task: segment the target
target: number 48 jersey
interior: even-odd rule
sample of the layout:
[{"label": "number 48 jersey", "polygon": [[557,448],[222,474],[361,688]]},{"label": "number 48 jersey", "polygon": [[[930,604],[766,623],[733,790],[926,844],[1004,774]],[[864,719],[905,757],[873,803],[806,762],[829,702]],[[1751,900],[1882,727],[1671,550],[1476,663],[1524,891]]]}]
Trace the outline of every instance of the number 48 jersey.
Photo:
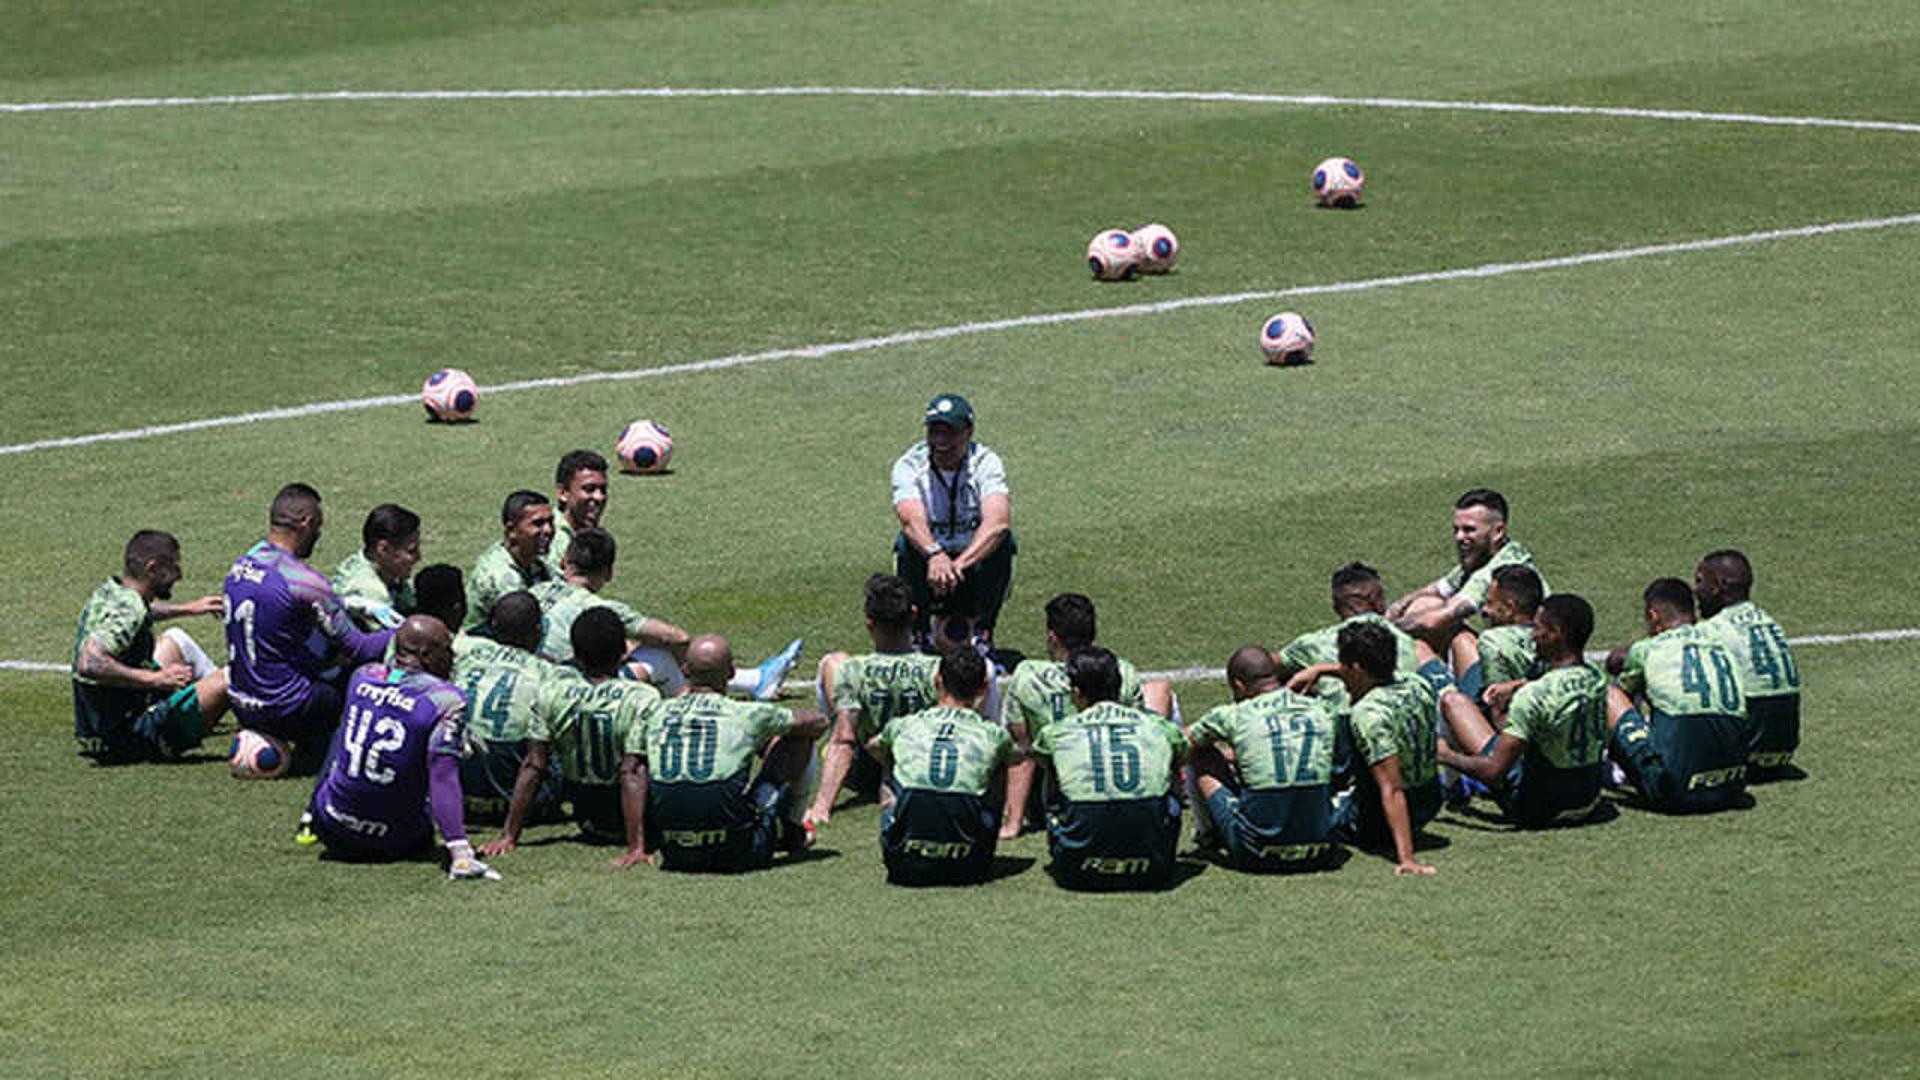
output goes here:
[{"label": "number 48 jersey", "polygon": [[453,685],[427,673],[372,662],[357,670],[347,685],[338,753],[320,780],[314,801],[324,829],[352,834],[359,846],[376,850],[406,851],[430,840],[432,826],[427,813],[430,758],[437,755],[461,756],[465,748],[465,700]]}]

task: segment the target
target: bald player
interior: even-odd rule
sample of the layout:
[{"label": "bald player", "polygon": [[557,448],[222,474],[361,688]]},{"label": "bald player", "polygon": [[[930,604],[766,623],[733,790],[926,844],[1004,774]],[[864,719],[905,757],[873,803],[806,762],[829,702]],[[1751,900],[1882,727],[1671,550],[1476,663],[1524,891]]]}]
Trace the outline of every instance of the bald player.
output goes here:
[{"label": "bald player", "polygon": [[1754,574],[1748,558],[1737,550],[1723,549],[1707,554],[1696,568],[1694,581],[1703,628],[1718,635],[1733,656],[1742,681],[1755,740],[1749,754],[1750,780],[1776,778],[1788,768],[1800,736],[1800,676],[1783,627],[1750,599]]},{"label": "bald player", "polygon": [[1400,597],[1387,609],[1387,616],[1402,630],[1425,641],[1437,652],[1445,655],[1455,634],[1464,629],[1464,621],[1484,606],[1494,570],[1507,565],[1533,565],[1533,557],[1526,547],[1508,535],[1508,502],[1497,492],[1480,487],[1462,494],[1454,505],[1452,533],[1459,564],[1440,579]]}]

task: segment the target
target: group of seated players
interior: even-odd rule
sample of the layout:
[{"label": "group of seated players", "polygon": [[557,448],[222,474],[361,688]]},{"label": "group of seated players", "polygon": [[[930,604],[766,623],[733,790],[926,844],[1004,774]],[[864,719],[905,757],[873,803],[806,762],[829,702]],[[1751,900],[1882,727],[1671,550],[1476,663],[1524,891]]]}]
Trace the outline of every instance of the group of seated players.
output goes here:
[{"label": "group of seated players", "polygon": [[[1659,811],[1704,812],[1742,803],[1748,781],[1786,772],[1799,736],[1799,678],[1785,634],[1751,599],[1753,568],[1737,550],[1708,553],[1688,582],[1661,577],[1643,592],[1646,637],[1612,652],[1605,673],[1585,659],[1595,613],[1577,594],[1551,593],[1525,547],[1508,537],[1506,500],[1482,488],[1461,495],[1452,514],[1458,566],[1389,605],[1378,572],[1354,562],[1332,574],[1333,623],[1274,650],[1252,643],[1233,652],[1224,674],[1233,700],[1186,724],[1172,689],[1099,646],[1093,601],[1069,592],[1045,605],[1047,656],[1012,662],[969,646],[919,653],[909,584],[877,573],[864,584],[871,652],[827,654],[818,665],[818,709],[789,709],[771,701],[800,651],[798,639],[758,668],[738,669],[723,636],[694,635],[600,595],[612,577],[616,544],[599,523],[607,497],[605,460],[576,450],[557,469],[558,519],[545,495],[516,491],[503,508],[503,537],[465,574],[444,564],[419,571],[419,518],[391,505],[368,515],[361,549],[329,580],[306,564],[323,524],[319,494],[290,484],[273,500],[267,536],[231,565],[222,596],[169,604],[181,553],[171,535],[143,530],[128,543],[123,574],[101,585],[82,613],[74,654],[75,722],[82,753],[109,762],[178,757],[229,707],[238,725],[319,769],[299,838],[346,858],[398,858],[430,850],[437,829],[454,878],[497,878],[482,860],[512,853],[528,825],[574,821],[585,835],[624,847],[614,865],[728,871],[759,868],[811,846],[848,788],[872,787],[881,803],[880,841],[889,879],[904,884],[971,883],[994,876],[997,841],[1044,827],[1056,880],[1076,888],[1157,888],[1174,881],[1184,808],[1192,810],[1195,849],[1242,871],[1297,872],[1339,866],[1349,846],[1386,853],[1396,874],[1435,872],[1416,857],[1416,835],[1447,802],[1531,829],[1592,819],[1609,785]],[[178,627],[155,637],[153,622],[193,614],[223,614],[230,661],[221,669]],[[500,823],[498,837],[475,848],[464,830],[482,819]]]}]

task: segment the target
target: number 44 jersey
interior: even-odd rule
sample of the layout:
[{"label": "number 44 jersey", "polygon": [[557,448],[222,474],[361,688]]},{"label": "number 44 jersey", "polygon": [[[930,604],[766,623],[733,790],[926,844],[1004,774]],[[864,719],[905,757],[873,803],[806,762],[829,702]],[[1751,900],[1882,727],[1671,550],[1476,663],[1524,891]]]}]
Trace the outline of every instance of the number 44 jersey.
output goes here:
[{"label": "number 44 jersey", "polygon": [[465,700],[453,685],[427,673],[372,662],[356,671],[348,685],[336,752],[323,773],[315,795],[316,825],[327,837],[348,840],[351,846],[368,852],[403,853],[423,846],[431,841],[432,827],[427,808],[430,760],[437,755],[461,756],[465,743]]}]

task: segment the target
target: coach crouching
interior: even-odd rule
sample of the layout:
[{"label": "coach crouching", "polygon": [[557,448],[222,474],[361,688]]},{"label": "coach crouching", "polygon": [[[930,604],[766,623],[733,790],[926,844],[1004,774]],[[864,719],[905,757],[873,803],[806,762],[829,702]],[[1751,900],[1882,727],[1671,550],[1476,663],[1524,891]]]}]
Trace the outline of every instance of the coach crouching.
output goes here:
[{"label": "coach crouching", "polygon": [[902,529],[895,543],[897,573],[909,583],[916,609],[915,634],[922,647],[930,647],[932,618],[940,617],[945,640],[968,640],[991,650],[993,628],[1011,587],[1016,543],[1010,528],[1010,502],[1004,468],[998,454],[974,442],[973,409],[963,396],[944,393],[930,401],[925,414],[926,437],[897,459],[892,471],[893,502]]}]

